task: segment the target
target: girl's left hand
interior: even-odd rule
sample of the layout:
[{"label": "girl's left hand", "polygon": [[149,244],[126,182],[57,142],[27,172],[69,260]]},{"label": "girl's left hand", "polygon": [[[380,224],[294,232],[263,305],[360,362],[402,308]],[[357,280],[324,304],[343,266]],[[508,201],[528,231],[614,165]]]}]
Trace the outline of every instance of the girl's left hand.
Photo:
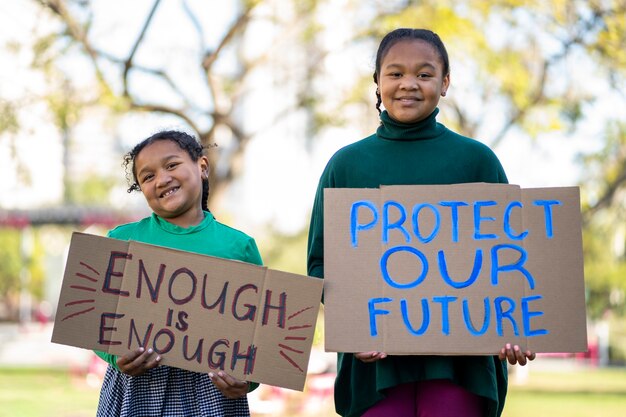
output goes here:
[{"label": "girl's left hand", "polygon": [[498,356],[500,360],[507,360],[512,365],[518,364],[522,366],[526,365],[528,361],[534,360],[537,355],[529,350],[523,353],[518,345],[512,347],[511,344],[506,344],[504,348],[502,348]]},{"label": "girl's left hand", "polygon": [[222,394],[228,398],[233,399],[244,397],[248,393],[249,385],[248,381],[241,381],[234,378],[224,372],[221,371],[217,373],[209,372],[209,377]]}]

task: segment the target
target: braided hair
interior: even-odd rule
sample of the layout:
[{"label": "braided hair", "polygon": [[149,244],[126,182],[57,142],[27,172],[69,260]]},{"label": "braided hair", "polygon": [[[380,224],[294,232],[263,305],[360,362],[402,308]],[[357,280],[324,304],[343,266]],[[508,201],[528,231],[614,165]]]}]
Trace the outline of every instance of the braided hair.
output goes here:
[{"label": "braided hair", "polygon": [[[130,185],[127,190],[128,194],[134,191],[141,191],[136,174],[135,165],[135,160],[138,154],[148,145],[161,140],[168,140],[177,144],[180,148],[188,153],[191,159],[195,162],[204,154],[204,147],[197,141],[195,137],[184,132],[171,130],[166,130],[157,133],[145,139],[139,143],[130,151],[124,155],[123,162],[127,180]],[[202,179],[202,210],[208,211],[209,182],[208,177]]]},{"label": "braided hair", "polygon": [[[379,76],[382,62],[385,57],[393,45],[403,40],[420,40],[428,43],[437,51],[441,59],[443,66],[443,76],[448,75],[450,71],[448,54],[444,44],[436,33],[426,29],[420,29],[400,28],[390,32],[382,39],[377,52],[375,66],[375,71],[373,75],[374,83],[378,86]],[[377,87],[376,92],[377,101],[376,108],[379,114],[381,113],[380,105],[382,104],[382,97]]]}]

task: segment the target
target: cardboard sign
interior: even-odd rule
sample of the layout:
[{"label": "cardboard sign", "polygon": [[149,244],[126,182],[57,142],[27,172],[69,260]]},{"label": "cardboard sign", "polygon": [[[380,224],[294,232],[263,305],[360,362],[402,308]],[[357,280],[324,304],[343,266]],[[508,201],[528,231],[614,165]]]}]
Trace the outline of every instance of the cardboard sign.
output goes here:
[{"label": "cardboard sign", "polygon": [[251,264],[181,251],[130,241],[123,241],[78,233],[73,233],[52,338],[53,342],[122,355],[141,346],[153,348],[162,358],[162,364],[205,373],[222,370],[238,379],[264,383],[303,391],[311,347],[321,298],[322,280],[278,271]]},{"label": "cardboard sign", "polygon": [[394,354],[495,354],[508,342],[536,352],[579,352],[587,349],[580,204],[578,187],[523,189],[515,185],[474,183],[461,185],[387,186],[376,189],[326,189],[324,196],[325,341],[327,351],[355,352],[378,351]]}]

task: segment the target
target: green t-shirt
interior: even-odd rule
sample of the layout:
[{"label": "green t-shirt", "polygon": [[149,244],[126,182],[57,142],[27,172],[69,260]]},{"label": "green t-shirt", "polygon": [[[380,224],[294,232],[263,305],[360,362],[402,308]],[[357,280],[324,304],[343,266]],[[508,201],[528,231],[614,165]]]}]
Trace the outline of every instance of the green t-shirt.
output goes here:
[{"label": "green t-shirt", "polygon": [[[123,240],[132,240],[144,243],[217,257],[242,261],[262,266],[262,260],[254,239],[242,232],[218,222],[210,212],[205,212],[205,217],[202,222],[195,226],[184,228],[170,223],[154,214],[139,221],[118,226],[108,232],[108,237]],[[111,365],[116,367],[117,356],[106,352],[95,351],[96,354]],[[254,383],[254,387],[259,385]]]},{"label": "green t-shirt", "polygon": [[[380,126],[375,134],[340,149],[329,161],[320,179],[313,207],[308,240],[308,275],[324,277],[323,188],[376,188],[382,185],[415,185],[468,183],[472,182],[507,183],[506,175],[498,159],[492,150],[482,143],[455,133],[436,121],[437,109],[426,119],[414,124],[399,123],[390,118],[386,111],[382,113]],[[371,364],[366,364],[354,358],[353,354],[338,353],[338,373],[335,385],[335,403],[337,412],[343,416],[358,416],[382,398],[384,389],[405,383],[433,379],[448,379],[476,394],[488,398],[488,417],[495,417],[501,415],[507,388],[506,363],[493,356],[391,356]]]}]

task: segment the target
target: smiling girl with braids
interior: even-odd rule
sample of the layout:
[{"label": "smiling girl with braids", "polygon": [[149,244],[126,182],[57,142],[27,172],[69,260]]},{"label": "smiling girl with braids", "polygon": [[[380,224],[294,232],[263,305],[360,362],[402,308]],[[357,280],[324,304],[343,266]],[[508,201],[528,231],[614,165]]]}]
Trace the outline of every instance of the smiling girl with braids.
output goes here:
[{"label": "smiling girl with braids", "polygon": [[[124,158],[128,178],[132,182],[128,191],[141,191],[154,214],[139,221],[118,226],[108,233],[109,237],[124,240],[132,240],[197,253],[261,265],[262,261],[254,239],[245,234],[218,222],[208,210],[207,203],[209,188],[208,177],[209,163],[202,146],[191,135],[176,131],[162,131],[137,144]],[[167,366],[159,366],[160,357],[151,349],[138,348],[120,357],[106,353],[95,352],[109,364],[101,391],[97,416],[148,417],[186,416],[203,417],[216,416],[231,417],[245,417],[250,416],[246,394],[258,385],[240,381],[223,372],[199,373]]]},{"label": "smiling girl with braids", "polygon": [[[451,131],[436,121],[440,97],[446,96],[450,83],[449,59],[444,45],[436,33],[421,29],[397,29],[386,35],[379,46],[374,75],[378,108],[381,123],[375,134],[340,149],[329,161],[319,182],[310,224],[308,255],[308,275],[322,278],[324,274],[323,188],[377,188],[382,185],[433,184],[451,184],[476,182],[507,183],[506,175],[495,154],[484,144]],[[501,415],[507,390],[507,360],[512,364],[524,365],[536,355],[507,344],[497,356],[393,356],[382,352],[338,353],[338,373],[335,384],[335,404],[337,412],[343,416],[386,417],[390,416],[451,417],[495,417]]]}]

